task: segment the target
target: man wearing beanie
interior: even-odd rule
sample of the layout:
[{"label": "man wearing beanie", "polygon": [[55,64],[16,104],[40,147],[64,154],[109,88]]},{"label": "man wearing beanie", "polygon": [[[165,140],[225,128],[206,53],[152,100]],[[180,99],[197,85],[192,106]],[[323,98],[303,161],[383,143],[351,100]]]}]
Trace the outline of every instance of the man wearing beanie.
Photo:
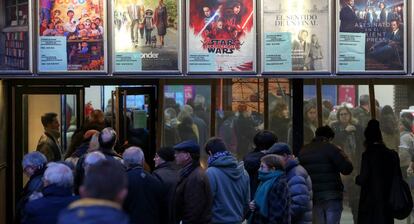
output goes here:
[{"label": "man wearing beanie", "polygon": [[249,176],[247,172],[244,168],[243,162],[238,162],[236,158],[230,153],[222,139],[218,138],[212,138],[205,144],[205,152],[209,155],[208,164],[207,175],[210,182],[211,190],[213,198],[212,217],[211,223],[242,223],[248,210],[250,199],[250,193]]},{"label": "man wearing beanie", "polygon": [[335,135],[334,131],[328,126],[318,127],[315,133],[316,137],[308,144],[303,147],[300,152],[299,159],[301,164],[308,172],[312,180],[313,202],[313,223],[324,224],[336,224],[340,223],[341,216],[343,208],[343,193],[344,187],[341,179],[341,175],[350,175],[353,169],[353,165],[342,149],[331,143]]},{"label": "man wearing beanie", "polygon": [[[370,120],[364,132],[365,140],[365,150],[362,155],[361,167],[360,174],[355,178],[355,183],[361,187],[361,191],[359,201],[358,219],[357,224],[374,223],[378,223],[389,224],[394,223],[394,213],[390,205],[390,197],[392,190],[392,184],[395,177],[402,178],[401,171],[400,171],[398,154],[394,151],[389,149],[384,145],[380,128],[380,123],[376,120]],[[408,209],[410,212],[411,208]]]},{"label": "man wearing beanie", "polygon": [[194,140],[186,140],[174,146],[176,164],[182,167],[179,173],[179,179],[175,193],[175,217],[176,223],[182,222],[182,224],[203,224],[210,223],[211,219],[212,198],[209,181],[204,171],[200,166],[199,157],[200,159],[200,147]]},{"label": "man wearing beanie", "polygon": [[276,143],[266,151],[266,154],[274,154],[282,156],[284,158],[286,175],[287,180],[290,194],[291,198],[291,224],[312,224],[312,183],[307,171],[299,163],[299,162],[292,153],[291,149],[287,144],[283,143]]},{"label": "man wearing beanie", "polygon": [[163,189],[164,189],[166,197],[166,202],[161,210],[162,216],[161,214],[162,223],[169,224],[174,223],[173,206],[174,208],[173,202],[175,191],[176,186],[178,181],[178,168],[173,160],[175,160],[174,151],[172,147],[161,147],[157,152],[154,158],[155,165],[155,169],[153,172],[154,176],[161,180]]}]

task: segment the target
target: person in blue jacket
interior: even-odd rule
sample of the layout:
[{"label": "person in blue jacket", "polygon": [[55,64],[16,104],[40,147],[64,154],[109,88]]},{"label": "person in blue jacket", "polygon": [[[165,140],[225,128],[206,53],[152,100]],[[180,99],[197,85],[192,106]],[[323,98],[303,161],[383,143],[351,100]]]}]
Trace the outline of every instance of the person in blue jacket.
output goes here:
[{"label": "person in blue jacket", "polygon": [[292,153],[291,149],[287,144],[283,143],[276,143],[265,152],[268,154],[274,154],[282,156],[284,159],[285,165],[285,169],[289,190],[291,198],[291,220],[292,224],[312,224],[312,184],[311,179],[306,170],[300,165],[298,160]]},{"label": "person in blue jacket", "polygon": [[209,180],[213,198],[212,215],[212,223],[242,223],[248,210],[250,199],[250,193],[249,176],[243,165],[243,162],[238,162],[236,158],[229,152],[223,140],[219,138],[212,138],[205,144],[205,152],[209,155],[208,166],[206,173]]}]

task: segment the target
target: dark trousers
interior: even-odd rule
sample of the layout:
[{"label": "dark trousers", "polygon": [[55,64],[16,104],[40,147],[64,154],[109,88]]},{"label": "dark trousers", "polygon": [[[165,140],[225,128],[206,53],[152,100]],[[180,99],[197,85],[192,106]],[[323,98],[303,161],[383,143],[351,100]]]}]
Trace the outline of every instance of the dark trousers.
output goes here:
[{"label": "dark trousers", "polygon": [[146,42],[145,43],[151,44],[151,37],[152,29],[145,29],[145,38]]}]

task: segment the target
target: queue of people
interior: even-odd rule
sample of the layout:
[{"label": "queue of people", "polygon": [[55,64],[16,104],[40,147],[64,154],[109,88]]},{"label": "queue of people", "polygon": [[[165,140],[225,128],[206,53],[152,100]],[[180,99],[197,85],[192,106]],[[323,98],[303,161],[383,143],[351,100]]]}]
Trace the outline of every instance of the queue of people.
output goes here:
[{"label": "queue of people", "polygon": [[[233,223],[268,223],[273,224],[307,223],[330,224],[340,223],[345,191],[353,196],[348,198],[355,223],[393,223],[394,215],[389,203],[393,177],[403,177],[401,170],[394,172],[400,165],[399,155],[385,146],[379,122],[375,120],[369,121],[365,130],[353,121],[350,109],[343,108],[338,110],[336,124],[316,128],[312,140],[302,148],[296,158],[287,142],[279,142],[278,136],[269,130],[258,131],[253,137],[254,149],[241,160],[234,154],[226,141],[219,137],[208,138],[203,146],[197,138],[180,141],[172,146],[158,149],[154,158],[145,158],[145,148],[131,141],[121,155],[117,150],[117,133],[110,127],[103,128],[103,120],[97,119],[98,125],[89,125],[77,133],[76,146],[66,154],[66,160],[58,159],[55,141],[46,133],[53,133],[56,114],[46,114],[44,120],[45,138],[51,138],[36,151],[25,154],[22,163],[24,172],[29,178],[17,207],[19,222],[24,223],[151,223],[182,224]],[[206,169],[201,166],[200,158],[203,152],[208,157]],[[153,159],[156,164],[152,171],[145,159]],[[335,136],[344,136],[345,141],[339,141]]]}]

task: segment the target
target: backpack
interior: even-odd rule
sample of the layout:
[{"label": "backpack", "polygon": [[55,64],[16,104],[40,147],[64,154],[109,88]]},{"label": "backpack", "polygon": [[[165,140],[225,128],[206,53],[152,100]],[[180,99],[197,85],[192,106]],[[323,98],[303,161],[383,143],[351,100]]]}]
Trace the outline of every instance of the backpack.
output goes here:
[{"label": "backpack", "polygon": [[393,217],[400,220],[407,218],[410,214],[413,208],[413,201],[409,185],[404,181],[400,172],[399,167],[395,166],[394,169],[394,173],[391,186],[390,198],[389,199],[390,207],[392,211]]}]

